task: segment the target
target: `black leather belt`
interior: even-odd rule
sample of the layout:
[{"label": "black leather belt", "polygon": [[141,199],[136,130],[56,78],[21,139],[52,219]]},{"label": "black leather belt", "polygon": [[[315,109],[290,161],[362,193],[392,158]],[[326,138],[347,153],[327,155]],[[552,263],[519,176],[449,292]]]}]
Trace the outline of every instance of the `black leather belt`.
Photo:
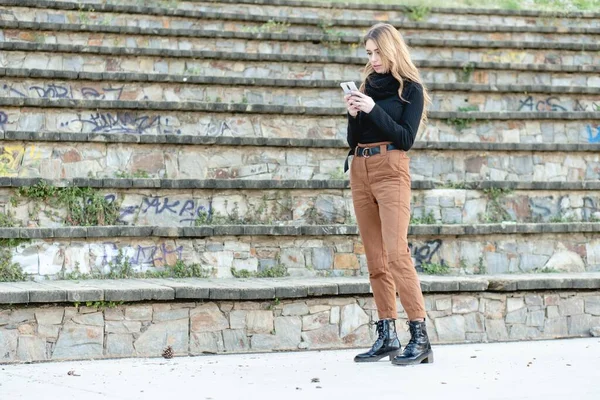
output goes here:
[{"label": "black leather belt", "polygon": [[[355,154],[357,156],[368,158],[369,157],[378,154],[380,154],[381,150],[381,146],[377,146],[373,147],[358,147]],[[387,144],[386,147],[387,150],[400,150],[395,145],[391,144]]]}]

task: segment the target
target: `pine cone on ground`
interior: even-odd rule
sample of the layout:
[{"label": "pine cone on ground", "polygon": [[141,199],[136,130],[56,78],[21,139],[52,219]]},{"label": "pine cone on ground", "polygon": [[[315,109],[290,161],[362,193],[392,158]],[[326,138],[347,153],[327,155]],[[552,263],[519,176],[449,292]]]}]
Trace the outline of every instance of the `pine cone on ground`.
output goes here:
[{"label": "pine cone on ground", "polygon": [[173,348],[171,346],[167,346],[164,350],[162,354],[162,355],[165,359],[169,359],[173,358],[174,354]]}]

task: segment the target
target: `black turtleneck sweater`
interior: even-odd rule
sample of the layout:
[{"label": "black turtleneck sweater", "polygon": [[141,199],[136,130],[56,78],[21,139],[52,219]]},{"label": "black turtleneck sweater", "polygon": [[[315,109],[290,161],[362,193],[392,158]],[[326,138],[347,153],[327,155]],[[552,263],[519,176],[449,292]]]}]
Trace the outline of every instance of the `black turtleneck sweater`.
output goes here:
[{"label": "black turtleneck sweater", "polygon": [[[389,74],[375,74],[370,77],[376,78],[369,83],[368,79],[366,94],[373,98],[375,105],[370,113],[359,112],[356,117],[348,116],[349,123],[347,133],[347,140],[352,152],[359,143],[365,144],[379,142],[390,141],[401,150],[408,151],[412,146],[416,137],[424,107],[424,100],[422,88],[420,84],[405,80],[402,96],[405,101],[401,100],[398,94],[399,83]],[[386,86],[376,85],[377,82]]]}]

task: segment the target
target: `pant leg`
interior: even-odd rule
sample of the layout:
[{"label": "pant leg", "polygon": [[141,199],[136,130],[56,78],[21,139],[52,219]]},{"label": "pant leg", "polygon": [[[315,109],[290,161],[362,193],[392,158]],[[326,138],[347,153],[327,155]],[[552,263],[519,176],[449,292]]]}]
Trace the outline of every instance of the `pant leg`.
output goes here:
[{"label": "pant leg", "polygon": [[371,191],[367,171],[367,158],[354,157],[350,170],[351,193],[359,231],[365,250],[371,286],[378,313],[379,319],[397,318],[396,289],[393,278],[388,265],[383,237],[379,208]]},{"label": "pant leg", "polygon": [[373,193],[379,206],[379,214],[381,222],[382,235],[387,253],[387,260],[402,304],[410,320],[427,317],[419,278],[412,260],[407,238],[408,228],[410,219],[411,183],[409,169],[409,159],[403,151],[394,150],[386,153],[386,162],[378,169],[376,179],[371,185]]}]

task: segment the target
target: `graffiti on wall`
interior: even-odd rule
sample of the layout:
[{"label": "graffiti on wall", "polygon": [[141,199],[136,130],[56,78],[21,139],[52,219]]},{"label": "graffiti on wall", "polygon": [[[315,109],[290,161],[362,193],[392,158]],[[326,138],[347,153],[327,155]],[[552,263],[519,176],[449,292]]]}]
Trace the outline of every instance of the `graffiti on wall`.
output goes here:
[{"label": "graffiti on wall", "polygon": [[66,127],[73,123],[79,123],[84,126],[90,127],[92,133],[117,133],[138,134],[153,133],[160,134],[180,134],[182,131],[171,126],[168,117],[143,115],[139,116],[130,112],[118,112],[114,113],[108,112],[99,112],[94,114],[90,114],[89,117],[81,116],[71,121],[65,123],[61,123],[61,127]]}]

